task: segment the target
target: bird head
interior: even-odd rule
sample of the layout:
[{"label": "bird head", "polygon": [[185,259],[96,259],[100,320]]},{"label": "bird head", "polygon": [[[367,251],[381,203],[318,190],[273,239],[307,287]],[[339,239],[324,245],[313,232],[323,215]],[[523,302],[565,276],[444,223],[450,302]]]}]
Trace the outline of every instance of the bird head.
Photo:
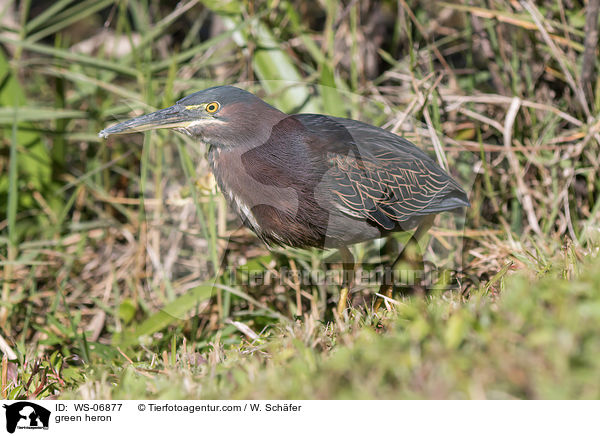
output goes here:
[{"label": "bird head", "polygon": [[164,128],[176,130],[214,146],[220,147],[232,147],[246,144],[253,145],[268,138],[273,126],[287,116],[283,112],[269,105],[253,94],[244,90],[231,86],[218,86],[194,93],[180,100],[173,106],[131,119],[109,127],[100,132],[98,136],[106,138],[111,135],[131,133]]}]

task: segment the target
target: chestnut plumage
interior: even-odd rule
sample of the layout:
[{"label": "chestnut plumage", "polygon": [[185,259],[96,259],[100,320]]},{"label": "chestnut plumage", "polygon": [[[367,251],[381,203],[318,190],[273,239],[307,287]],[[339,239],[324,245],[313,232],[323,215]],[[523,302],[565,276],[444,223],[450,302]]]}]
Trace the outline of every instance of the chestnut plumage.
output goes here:
[{"label": "chestnut plumage", "polygon": [[430,225],[432,215],[469,206],[467,195],[457,182],[423,151],[404,138],[380,128],[354,120],[314,114],[287,115],[248,92],[232,86],[219,86],[194,93],[177,102],[174,106],[115,125],[100,132],[100,136],[163,128],[175,129],[209,145],[208,158],[218,185],[245,225],[251,229],[266,243],[299,247],[338,248],[348,255],[347,245],[381,237],[392,232],[409,230],[426,221]]}]

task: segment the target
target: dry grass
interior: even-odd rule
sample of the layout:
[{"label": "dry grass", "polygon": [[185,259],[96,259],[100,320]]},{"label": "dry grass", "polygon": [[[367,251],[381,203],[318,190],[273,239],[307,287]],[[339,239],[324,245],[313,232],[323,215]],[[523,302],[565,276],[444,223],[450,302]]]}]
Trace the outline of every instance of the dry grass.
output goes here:
[{"label": "dry grass", "polygon": [[[308,328],[320,320],[331,321],[339,285],[297,279],[298,275],[339,272],[335,253],[267,249],[239,225],[209,176],[203,148],[181,137],[161,132],[104,143],[95,134],[113,120],[163,107],[191,91],[216,84],[241,83],[283,109],[329,113],[365,120],[402,134],[430,152],[469,190],[472,206],[465,217],[444,217],[434,228],[427,256],[440,272],[453,272],[452,304],[461,304],[474,294],[484,299],[503,291],[506,276],[519,269],[539,278],[557,269],[565,276],[577,278],[580,263],[594,251],[600,236],[600,93],[590,38],[585,7],[593,8],[596,1],[502,1],[478,5],[416,2],[214,2],[151,2],[147,9],[137,2],[64,2],[52,14],[34,2],[7,2],[1,21],[0,90],[0,260],[1,267],[0,347],[8,358],[3,375],[4,394],[13,397],[44,397],[75,387],[103,361],[122,366],[162,359],[162,351],[185,339],[184,353],[223,362],[210,353],[248,353],[240,341],[270,340],[269,332],[289,328],[294,317],[304,320],[300,328]],[[402,240],[401,236],[382,247],[378,242],[354,247],[361,264],[358,273],[371,274]],[[368,330],[379,321],[366,308],[371,307],[373,289],[364,285],[353,294],[356,311],[348,323]],[[331,337],[331,323],[313,341]],[[248,283],[251,274],[259,273],[266,283]],[[356,335],[337,334],[350,346]],[[390,314],[390,325],[403,324]]]}]

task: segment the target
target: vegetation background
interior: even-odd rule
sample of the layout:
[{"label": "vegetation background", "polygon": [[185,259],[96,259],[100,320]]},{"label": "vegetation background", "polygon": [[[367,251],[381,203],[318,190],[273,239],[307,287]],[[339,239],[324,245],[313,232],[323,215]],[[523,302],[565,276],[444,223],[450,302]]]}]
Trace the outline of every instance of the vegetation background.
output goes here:
[{"label": "vegetation background", "polygon": [[[598,0],[376,1],[124,0],[0,0],[0,305],[1,393],[3,398],[379,398],[600,398],[600,176],[600,81],[598,77]],[[457,285],[420,294],[399,291],[378,313],[373,310],[373,289],[357,288],[348,316],[332,316],[339,285],[299,280],[279,272],[338,271],[335,253],[266,248],[234,218],[208,175],[203,146],[164,131],[104,141],[96,133],[116,120],[171,105],[182,96],[213,85],[241,83],[283,110],[327,113],[363,119],[408,136],[449,166],[456,177],[469,182],[471,204],[462,230],[451,221],[439,223],[432,232],[432,242],[452,253],[456,236],[465,236],[448,271]],[[354,247],[363,269],[373,268],[402,238],[372,243]],[[263,284],[250,279],[254,271],[262,272]]]}]

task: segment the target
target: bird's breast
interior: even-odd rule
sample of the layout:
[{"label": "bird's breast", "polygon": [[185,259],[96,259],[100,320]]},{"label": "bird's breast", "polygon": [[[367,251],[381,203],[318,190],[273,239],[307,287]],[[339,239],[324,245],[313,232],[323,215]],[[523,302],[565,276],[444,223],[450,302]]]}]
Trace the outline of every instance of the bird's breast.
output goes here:
[{"label": "bird's breast", "polygon": [[251,159],[246,159],[248,150],[238,149],[222,149],[214,148],[209,151],[209,159],[216,181],[229,204],[242,220],[244,224],[252,230],[265,241],[281,244],[289,244],[286,230],[291,230],[294,220],[298,213],[300,201],[297,191],[292,186],[283,186],[276,178],[277,169],[265,167],[263,162],[262,167]]}]

